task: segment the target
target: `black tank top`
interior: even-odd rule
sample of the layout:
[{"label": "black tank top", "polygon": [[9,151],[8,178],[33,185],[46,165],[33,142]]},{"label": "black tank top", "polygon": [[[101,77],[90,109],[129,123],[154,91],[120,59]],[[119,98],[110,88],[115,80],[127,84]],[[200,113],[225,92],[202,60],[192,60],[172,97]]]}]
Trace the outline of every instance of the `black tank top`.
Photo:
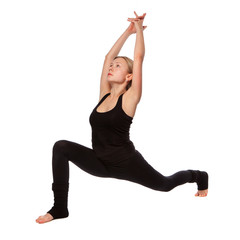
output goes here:
[{"label": "black tank top", "polygon": [[92,129],[92,146],[98,158],[106,162],[113,163],[113,162],[128,158],[130,154],[134,152],[135,148],[133,144],[130,140],[129,135],[130,126],[132,122],[133,118],[129,116],[123,111],[122,106],[122,98],[123,94],[119,96],[116,106],[112,110],[105,112],[97,112],[98,106],[111,94],[109,93],[104,96],[93,110],[90,116],[90,122]]}]

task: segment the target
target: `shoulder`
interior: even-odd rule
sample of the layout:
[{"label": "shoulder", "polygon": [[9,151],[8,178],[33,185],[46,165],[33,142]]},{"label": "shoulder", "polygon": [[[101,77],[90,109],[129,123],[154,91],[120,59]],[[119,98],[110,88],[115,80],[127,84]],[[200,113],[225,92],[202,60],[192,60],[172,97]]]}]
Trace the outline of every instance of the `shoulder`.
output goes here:
[{"label": "shoulder", "polygon": [[99,98],[99,102],[109,95],[111,93],[108,91],[103,91],[102,93],[101,91]]},{"label": "shoulder", "polygon": [[137,106],[139,102],[140,101],[138,97],[134,95],[134,94],[131,90],[131,88],[125,92],[122,97],[122,107],[125,113],[131,117],[134,117],[136,110]]},{"label": "shoulder", "polygon": [[139,95],[139,93],[135,91],[134,90],[131,86],[124,94],[124,97],[127,102],[131,104],[137,105],[140,101],[141,97],[141,95]]}]

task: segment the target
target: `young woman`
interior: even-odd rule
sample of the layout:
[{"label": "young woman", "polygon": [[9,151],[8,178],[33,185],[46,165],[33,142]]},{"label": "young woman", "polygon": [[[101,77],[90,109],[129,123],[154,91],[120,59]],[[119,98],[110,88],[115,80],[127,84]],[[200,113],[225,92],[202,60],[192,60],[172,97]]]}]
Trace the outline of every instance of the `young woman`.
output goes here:
[{"label": "young woman", "polygon": [[[134,12],[137,18],[129,18],[130,25],[117,41],[106,56],[104,63],[101,77],[99,102],[90,115],[90,122],[92,129],[92,150],[79,144],[65,140],[61,140],[56,142],[53,147],[52,163],[53,175],[53,181],[52,188],[54,195],[54,206],[44,216],[40,216],[35,222],[42,223],[48,222],[54,219],[64,218],[69,216],[67,205],[69,182],[69,160],[83,170],[95,176],[102,177],[108,177],[122,179],[134,182],[155,190],[167,192],[180,185],[190,182],[196,182],[198,187],[198,192],[194,195],[202,197],[207,196],[208,190],[208,173],[201,171],[196,171],[192,170],[180,171],[168,177],[164,176],[148,164],[142,156],[135,148],[129,137],[129,130],[138,104],[141,98],[142,90],[142,67],[145,51],[143,31],[146,27],[142,25],[146,14],[139,16]],[[136,33],[136,39],[134,53],[134,61],[126,57],[117,56],[129,35]]]}]

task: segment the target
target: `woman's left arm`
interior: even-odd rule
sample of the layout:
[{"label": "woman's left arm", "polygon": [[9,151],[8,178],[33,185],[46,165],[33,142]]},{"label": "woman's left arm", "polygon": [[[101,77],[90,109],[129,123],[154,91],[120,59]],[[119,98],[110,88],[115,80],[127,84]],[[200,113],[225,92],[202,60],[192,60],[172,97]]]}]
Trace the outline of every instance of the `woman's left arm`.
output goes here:
[{"label": "woman's left arm", "polygon": [[143,21],[146,14],[143,15],[143,19],[138,19],[138,16],[135,12],[135,14],[137,18],[132,20],[134,23],[136,31],[136,39],[134,52],[134,56],[133,71],[132,84],[129,90],[128,89],[130,96],[131,94],[131,100],[138,104],[141,98],[142,92],[142,68],[145,52],[145,48],[143,31],[146,27],[145,25],[143,28]]}]

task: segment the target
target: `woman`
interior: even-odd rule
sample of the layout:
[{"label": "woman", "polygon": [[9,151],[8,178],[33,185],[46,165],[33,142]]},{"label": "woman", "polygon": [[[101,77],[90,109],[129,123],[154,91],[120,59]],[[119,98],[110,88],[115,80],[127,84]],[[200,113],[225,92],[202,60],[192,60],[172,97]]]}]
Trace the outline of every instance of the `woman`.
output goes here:
[{"label": "woman", "polygon": [[[182,171],[176,173],[168,177],[163,176],[147,163],[139,152],[135,148],[129,137],[129,129],[142,93],[142,65],[145,52],[143,30],[147,27],[142,25],[146,14],[139,16],[134,12],[137,18],[129,18],[130,25],[117,41],[106,56],[103,67],[100,86],[100,97],[99,102],[90,115],[90,122],[92,129],[92,142],[93,150],[73,142],[62,140],[56,142],[53,147],[52,165],[53,171],[53,181],[52,188],[54,195],[54,206],[44,216],[40,216],[36,221],[39,223],[44,223],[55,219],[68,217],[69,214],[67,206],[69,181],[69,160],[83,170],[95,176],[102,177],[108,177],[122,179],[134,182],[155,190],[167,192],[179,185],[189,182],[196,182],[198,187],[198,192],[194,195],[202,197],[207,196],[208,190],[208,174],[205,172],[190,170]],[[136,32],[136,38],[134,54],[134,61],[126,57],[119,57],[118,55],[123,45],[129,36]]]}]

